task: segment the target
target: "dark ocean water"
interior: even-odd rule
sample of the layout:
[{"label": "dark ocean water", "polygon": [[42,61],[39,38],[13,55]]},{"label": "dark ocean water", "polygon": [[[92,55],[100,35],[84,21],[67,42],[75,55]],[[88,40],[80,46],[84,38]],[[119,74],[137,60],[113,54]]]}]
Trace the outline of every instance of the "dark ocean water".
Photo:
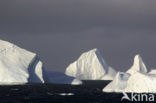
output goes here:
[{"label": "dark ocean water", "polygon": [[[83,81],[84,83],[83,85],[77,86],[67,85],[49,84],[29,84],[23,85],[5,86],[0,86],[0,103],[121,103],[121,99],[123,95],[122,93],[103,93],[102,90],[110,81]],[[122,101],[122,103],[126,103],[130,101]],[[66,93],[70,93],[70,95],[63,95]]]}]

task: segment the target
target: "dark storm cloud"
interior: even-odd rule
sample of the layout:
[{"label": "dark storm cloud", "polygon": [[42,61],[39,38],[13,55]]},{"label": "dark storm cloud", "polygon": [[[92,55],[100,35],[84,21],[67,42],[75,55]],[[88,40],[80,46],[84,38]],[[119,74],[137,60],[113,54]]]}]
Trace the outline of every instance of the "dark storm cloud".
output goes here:
[{"label": "dark storm cloud", "polygon": [[13,1],[7,0],[3,0],[0,7],[2,8],[0,9],[1,15],[1,24],[2,22],[1,28],[7,27],[8,28],[13,32],[22,32],[24,31],[29,33],[33,33],[58,32],[64,32],[79,31],[83,29],[94,28],[92,27],[101,26],[105,26],[109,27],[109,26],[133,28],[137,27],[140,28],[154,28],[155,26],[155,20],[156,16],[155,5],[156,1],[151,1],[142,0],[144,1],[138,0],[139,1],[129,0],[116,0],[118,1],[112,0],[99,1],[91,0],[78,0],[80,1],[72,0],[51,0],[53,1],[48,0],[42,1],[44,0],[21,0],[23,1],[17,0],[11,0]]},{"label": "dark storm cloud", "polygon": [[155,8],[156,1],[152,0],[87,0],[0,0],[0,35],[2,39],[8,40],[13,42],[17,44],[22,47],[38,53],[41,58],[44,62],[46,68],[51,70],[64,71],[66,66],[73,61],[78,58],[81,53],[96,47],[100,49],[101,53],[108,63],[114,67],[118,70],[125,70],[132,65],[132,58],[135,54],[140,53],[143,57],[147,63],[149,67],[156,67],[155,63],[156,59],[155,53],[156,51],[155,47],[156,41],[156,6]]}]

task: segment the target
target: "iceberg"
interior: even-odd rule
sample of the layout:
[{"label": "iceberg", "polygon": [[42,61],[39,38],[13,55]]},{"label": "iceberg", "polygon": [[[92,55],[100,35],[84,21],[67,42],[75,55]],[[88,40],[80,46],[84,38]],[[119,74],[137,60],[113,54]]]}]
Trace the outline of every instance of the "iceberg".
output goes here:
[{"label": "iceberg", "polygon": [[68,66],[65,72],[66,75],[70,76],[75,77],[81,80],[111,80],[115,77],[116,73],[116,71],[112,68],[108,66],[102,57],[98,49],[94,49],[92,50],[91,50],[82,54],[77,61],[74,62]]},{"label": "iceberg", "polygon": [[56,72],[48,72],[43,68],[43,64],[39,57],[36,54],[21,48],[11,43],[6,41],[0,40],[0,85],[13,85],[31,83],[52,83],[71,84],[76,85],[81,84],[83,83],[79,80],[72,77],[66,76],[65,74]]},{"label": "iceberg", "polygon": [[6,41],[0,40],[0,84],[21,84],[30,82],[37,83],[44,83],[44,81],[42,77],[42,63],[39,58],[35,53],[30,52],[15,45]]},{"label": "iceberg", "polygon": [[82,84],[82,81],[73,77],[68,76],[63,73],[59,72],[47,71],[45,75],[46,75],[45,79],[46,77],[45,82],[48,83],[61,84],[67,84],[78,85]]},{"label": "iceberg", "polygon": [[108,69],[107,73],[103,75],[100,79],[101,80],[113,80],[115,77],[117,73],[116,72],[112,67],[108,67]]},{"label": "iceberg", "polygon": [[103,90],[105,92],[122,92],[127,86],[127,82],[130,76],[130,74],[128,73],[120,72],[119,71],[113,81],[106,86]]},{"label": "iceberg", "polygon": [[152,70],[152,71],[148,73],[147,71],[148,71],[140,55],[136,55],[134,59],[134,61],[133,65],[126,73],[122,72],[118,72],[116,76],[113,81],[106,86],[103,90],[105,92],[126,92],[143,93],[156,93],[156,74],[155,70]]},{"label": "iceberg", "polygon": [[140,55],[139,54],[134,57],[134,61],[133,65],[127,72],[127,73],[134,74],[134,73],[139,71],[140,72],[147,73],[147,69],[145,64],[142,59]]},{"label": "iceberg", "polygon": [[124,73],[118,73],[118,74],[112,82],[106,86],[103,90],[105,92],[126,92],[141,93],[156,93],[156,76],[155,74],[151,74],[139,72],[135,72],[135,73],[131,75],[132,74]]},{"label": "iceberg", "polygon": [[152,70],[148,73],[151,74],[156,74],[156,69],[150,69]]}]

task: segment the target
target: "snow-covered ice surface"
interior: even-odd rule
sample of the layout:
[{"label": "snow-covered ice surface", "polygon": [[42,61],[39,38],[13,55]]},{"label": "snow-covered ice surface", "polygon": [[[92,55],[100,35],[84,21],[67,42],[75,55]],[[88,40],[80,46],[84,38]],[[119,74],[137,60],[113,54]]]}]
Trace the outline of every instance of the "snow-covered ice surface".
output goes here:
[{"label": "snow-covered ice surface", "polygon": [[148,93],[156,93],[156,75],[155,75],[144,73],[136,72],[138,73],[133,74],[129,79],[127,83],[126,93],[127,92],[132,92],[143,93],[141,92]]},{"label": "snow-covered ice surface", "polygon": [[156,69],[150,69],[152,70],[148,73],[151,74],[156,74]]},{"label": "snow-covered ice surface", "polygon": [[136,55],[135,57],[133,66],[127,71],[127,73],[118,72],[116,76],[113,81],[106,86],[103,90],[105,92],[127,92],[144,93],[156,93],[156,70],[151,70],[149,73],[147,72],[148,70],[145,65],[142,59],[139,55]]},{"label": "snow-covered ice surface", "polygon": [[45,73],[46,78],[45,76],[46,80],[44,81],[47,83],[63,84],[67,84],[78,85],[82,84],[82,81],[73,77],[68,76],[63,73],[59,72],[55,72],[49,71]]},{"label": "snow-covered ice surface", "polygon": [[45,83],[43,82],[50,83],[67,84],[71,84],[75,85],[82,84],[82,82],[78,79],[73,78],[75,77],[70,77],[62,73],[56,72],[48,72],[44,70],[43,65],[39,58],[36,54],[21,48],[13,44],[6,41],[0,40],[0,85],[11,85],[16,84],[35,83]]},{"label": "snow-covered ice surface", "polygon": [[128,92],[143,93],[156,93],[156,75],[152,74],[137,72],[135,72],[135,73],[131,75],[127,73],[118,73],[118,74],[114,80],[103,89],[104,92]]},{"label": "snow-covered ice surface", "polygon": [[118,72],[116,76],[113,81],[106,86],[103,90],[105,92],[121,92],[126,88],[128,79],[129,79],[130,75],[129,73]]},{"label": "snow-covered ice surface", "polygon": [[133,66],[126,72],[132,74],[139,71],[140,72],[147,73],[147,69],[145,64],[142,59],[140,55],[136,55],[134,58],[134,61]]},{"label": "snow-covered ice surface", "polygon": [[43,83],[44,81],[42,77],[42,63],[36,55],[35,53],[30,52],[15,45],[6,41],[0,40],[0,84],[21,84],[31,82]]},{"label": "snow-covered ice surface", "polygon": [[116,73],[116,71],[112,68],[107,65],[101,55],[98,49],[95,49],[91,50],[82,54],[77,61],[74,62],[68,66],[65,72],[66,75],[72,76],[77,78],[81,80],[102,80],[100,79],[105,80],[111,80],[115,77]]}]

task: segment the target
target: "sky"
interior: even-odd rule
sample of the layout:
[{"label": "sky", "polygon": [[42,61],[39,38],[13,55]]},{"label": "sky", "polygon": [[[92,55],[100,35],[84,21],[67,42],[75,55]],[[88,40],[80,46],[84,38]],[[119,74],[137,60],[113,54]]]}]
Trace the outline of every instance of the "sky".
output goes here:
[{"label": "sky", "polygon": [[140,54],[142,57],[148,68],[156,69],[156,4],[156,0],[0,0],[0,39],[6,40],[11,42],[21,47],[29,50],[38,54],[41,60],[43,61],[45,69],[55,71],[64,72],[67,66],[78,58],[82,53],[87,51],[91,49],[98,48],[100,51],[107,64],[120,71],[125,71],[130,68],[133,63],[133,59],[136,54]]}]

